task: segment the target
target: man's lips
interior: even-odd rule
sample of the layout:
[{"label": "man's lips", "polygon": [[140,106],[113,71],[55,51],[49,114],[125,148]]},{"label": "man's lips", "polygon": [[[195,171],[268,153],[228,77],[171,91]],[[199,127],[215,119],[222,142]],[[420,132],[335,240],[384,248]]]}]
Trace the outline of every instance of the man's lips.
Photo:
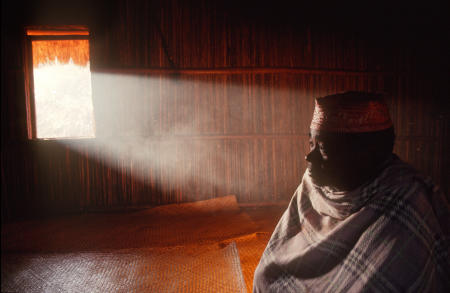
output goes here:
[{"label": "man's lips", "polygon": [[319,169],[317,165],[313,165],[310,163],[308,163],[307,166],[307,170],[311,173],[317,173],[318,169]]},{"label": "man's lips", "polygon": [[314,178],[318,177],[319,174],[318,173],[316,169],[314,168],[312,168],[308,167],[307,170],[310,176]]},{"label": "man's lips", "polygon": [[322,177],[323,173],[323,171],[319,168],[310,164],[308,164],[307,169],[308,174],[314,179],[318,179]]}]

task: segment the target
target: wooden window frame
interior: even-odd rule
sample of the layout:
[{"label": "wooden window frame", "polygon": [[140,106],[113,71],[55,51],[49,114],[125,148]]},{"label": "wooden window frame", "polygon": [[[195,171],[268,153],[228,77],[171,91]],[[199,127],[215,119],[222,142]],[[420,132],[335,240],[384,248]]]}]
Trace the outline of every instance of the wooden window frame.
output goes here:
[{"label": "wooden window frame", "polygon": [[[26,102],[27,134],[28,140],[48,140],[48,138],[41,139],[37,137],[37,127],[35,103],[34,83],[33,66],[33,62],[32,41],[37,40],[89,40],[89,52],[91,47],[90,44],[91,43],[90,34],[88,27],[84,25],[71,25],[51,26],[43,25],[41,26],[25,26],[24,31],[25,38],[24,43],[24,56],[23,60],[24,68],[25,94]],[[57,139],[72,139],[70,138],[54,138]],[[74,137],[75,140],[80,138]],[[89,53],[89,59],[91,54]]]}]

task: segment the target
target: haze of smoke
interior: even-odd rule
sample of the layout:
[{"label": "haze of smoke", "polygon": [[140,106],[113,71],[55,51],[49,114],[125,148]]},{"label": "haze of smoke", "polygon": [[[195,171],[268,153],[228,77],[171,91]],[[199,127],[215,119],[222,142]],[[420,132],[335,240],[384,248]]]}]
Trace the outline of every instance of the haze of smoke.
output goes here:
[{"label": "haze of smoke", "polygon": [[[232,149],[224,150],[215,138],[201,139],[204,134],[198,128],[205,123],[214,123],[215,119],[222,119],[209,112],[204,113],[197,109],[195,115],[191,113],[181,118],[170,121],[171,128],[157,129],[160,125],[152,121],[152,115],[161,115],[160,108],[148,108],[144,110],[134,103],[148,99],[152,102],[160,98],[153,93],[160,84],[159,78],[155,80],[151,77],[93,74],[97,90],[94,89],[96,104],[95,113],[101,115],[103,120],[111,122],[111,127],[103,126],[112,132],[108,135],[97,135],[94,144],[89,144],[89,151],[96,154],[92,157],[99,158],[106,164],[114,168],[125,168],[129,174],[143,181],[151,174],[159,180],[158,184],[166,189],[176,189],[191,184],[208,184],[219,190],[237,190],[211,165],[210,161],[224,167],[226,160],[236,155]],[[176,81],[164,80],[165,87],[170,87],[170,92],[162,92],[161,99],[170,99],[180,107],[192,102],[192,96],[181,94],[177,95],[176,100],[168,94],[175,93],[180,93],[193,86],[200,86],[211,87],[200,82],[195,85],[188,84],[193,81]],[[113,130],[121,127],[118,123],[117,115],[124,111],[130,114],[130,109],[115,108],[119,101],[126,99],[126,103],[120,102],[125,107],[131,107],[131,112],[135,111],[134,116],[129,114],[125,130],[117,135],[113,135]],[[243,90],[231,85],[227,85],[228,95],[244,95]],[[63,142],[69,143],[72,148],[79,148],[76,143],[72,143],[68,140]],[[100,92],[99,88],[103,88],[105,93],[103,97],[98,96]],[[246,182],[247,188],[252,189],[253,182]],[[229,119],[236,115],[232,107]],[[212,95],[212,91],[207,91],[205,95]],[[200,96],[201,99],[212,98],[207,96]],[[237,116],[235,119],[246,119]],[[200,95],[204,92],[196,90]],[[154,134],[144,135],[149,132]]]}]

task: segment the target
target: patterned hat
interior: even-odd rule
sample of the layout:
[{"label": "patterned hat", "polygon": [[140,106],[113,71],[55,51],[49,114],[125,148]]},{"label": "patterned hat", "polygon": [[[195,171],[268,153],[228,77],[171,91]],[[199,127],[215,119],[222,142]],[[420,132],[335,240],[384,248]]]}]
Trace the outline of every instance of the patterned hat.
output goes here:
[{"label": "patterned hat", "polygon": [[379,94],[363,92],[347,92],[316,98],[314,112],[310,128],[314,130],[333,132],[349,133],[373,132],[387,129],[393,126],[389,114],[388,107]]}]

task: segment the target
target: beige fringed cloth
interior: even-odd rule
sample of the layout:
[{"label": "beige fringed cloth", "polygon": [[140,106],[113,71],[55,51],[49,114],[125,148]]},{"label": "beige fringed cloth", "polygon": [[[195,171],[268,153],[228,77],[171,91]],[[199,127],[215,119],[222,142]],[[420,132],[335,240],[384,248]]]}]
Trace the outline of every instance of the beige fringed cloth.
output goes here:
[{"label": "beige fringed cloth", "polygon": [[315,186],[306,172],[287,209],[280,220],[263,254],[254,276],[254,292],[429,292],[450,292],[449,287],[449,205],[442,192],[428,180],[419,175],[414,169],[393,155],[380,175],[372,181],[350,192],[337,192],[325,187]]}]

